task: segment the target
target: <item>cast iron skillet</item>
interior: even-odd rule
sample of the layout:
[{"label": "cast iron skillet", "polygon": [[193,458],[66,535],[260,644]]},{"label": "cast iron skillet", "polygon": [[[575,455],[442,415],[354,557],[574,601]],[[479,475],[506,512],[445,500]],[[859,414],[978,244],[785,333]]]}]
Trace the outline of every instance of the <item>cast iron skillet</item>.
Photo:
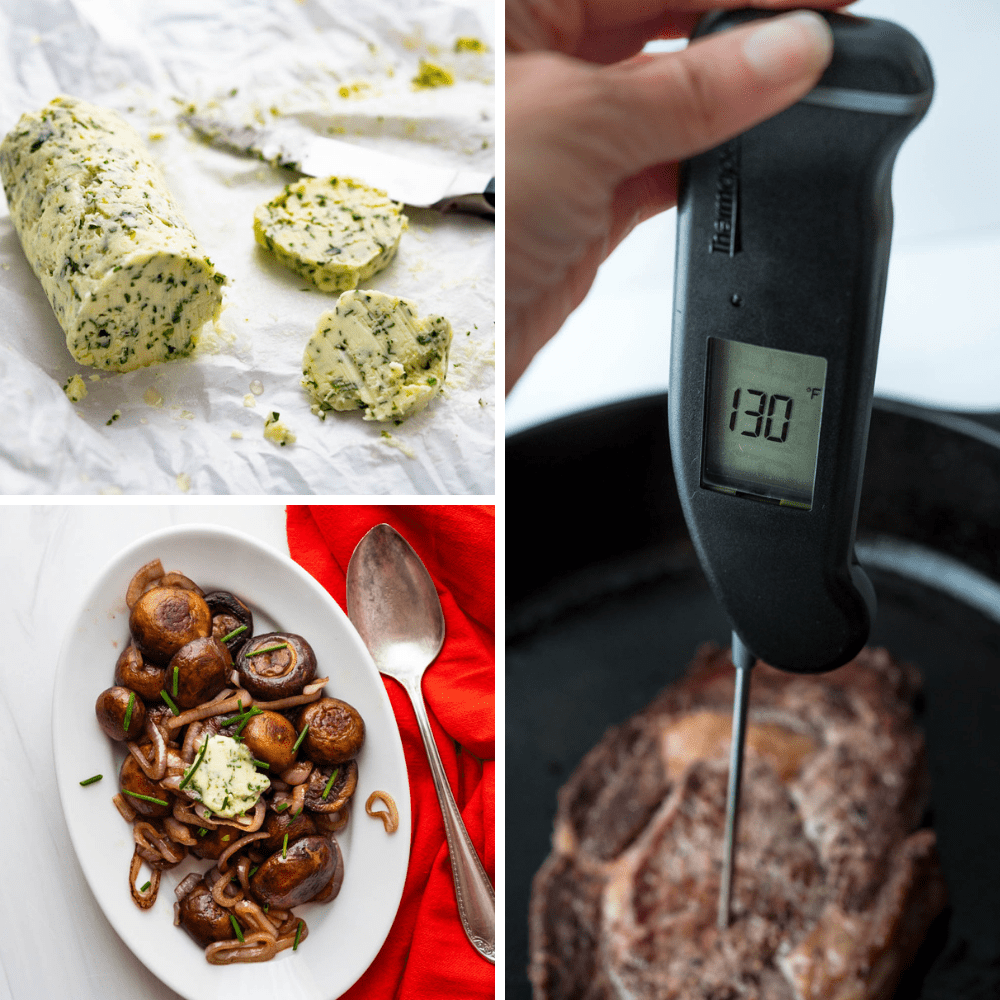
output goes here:
[{"label": "cast iron skillet", "polygon": [[[700,643],[710,638],[727,646],[729,629],[698,567],[680,512],[670,462],[665,394],[577,414],[515,435],[507,441],[506,478],[513,572],[508,573],[507,724],[507,998],[528,998],[526,911],[532,876],[548,852],[556,790],[605,730],[644,706],[660,688],[678,677]],[[951,901],[897,992],[897,1000],[977,1000],[1000,995],[1000,432],[971,419],[877,400],[872,418],[858,531],[858,555],[875,582],[880,604],[870,641],[921,667],[925,688],[921,709],[933,786],[928,820],[937,830]]]}]

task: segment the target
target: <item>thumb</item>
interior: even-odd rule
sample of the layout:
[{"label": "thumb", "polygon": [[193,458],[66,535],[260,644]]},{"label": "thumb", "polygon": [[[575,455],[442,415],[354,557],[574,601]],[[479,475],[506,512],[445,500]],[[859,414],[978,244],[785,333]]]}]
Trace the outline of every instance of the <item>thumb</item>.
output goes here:
[{"label": "thumb", "polygon": [[800,11],[758,21],[694,41],[684,51],[613,65],[600,71],[618,109],[615,150],[620,181],[651,165],[685,159],[716,146],[790,106],[814,86],[833,55],[833,37],[827,22],[814,11]]}]

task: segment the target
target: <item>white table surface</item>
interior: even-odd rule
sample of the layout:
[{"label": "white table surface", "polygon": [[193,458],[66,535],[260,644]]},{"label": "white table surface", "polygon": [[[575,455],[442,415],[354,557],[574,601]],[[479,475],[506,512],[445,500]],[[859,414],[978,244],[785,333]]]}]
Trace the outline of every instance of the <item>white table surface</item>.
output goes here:
[{"label": "white table surface", "polygon": [[[946,6],[932,0],[860,0],[850,11],[897,21],[919,38],[931,58],[936,78],[936,92],[929,113],[900,149],[893,176],[895,224],[875,393],[948,409],[1000,410],[1000,301],[996,293],[1000,268],[1000,200],[995,181],[995,164],[1000,158],[1000,134],[996,112],[1000,88],[994,69],[1000,45],[1000,11],[995,0],[967,0]],[[507,433],[568,413],[619,400],[666,391],[668,380],[676,213],[671,211],[636,228],[602,267],[587,299],[536,359],[506,401]],[[618,356],[607,357],[608,316],[615,316]],[[599,352],[602,363],[595,368],[592,358]]]},{"label": "white table surface", "polygon": [[[116,552],[147,533],[175,524],[208,523],[236,528],[287,557],[284,505],[144,506],[143,505],[3,506],[0,511],[0,629],[9,656],[0,668],[0,757],[4,764],[3,797],[9,815],[18,819],[2,826],[0,853],[6,863],[0,882],[0,1000],[145,998],[149,1000],[176,1000],[178,995],[155,978],[131,953],[105,919],[83,877],[62,813],[53,766],[51,715],[54,672],[68,616],[73,614],[81,597]],[[124,892],[128,873],[121,873]]]}]

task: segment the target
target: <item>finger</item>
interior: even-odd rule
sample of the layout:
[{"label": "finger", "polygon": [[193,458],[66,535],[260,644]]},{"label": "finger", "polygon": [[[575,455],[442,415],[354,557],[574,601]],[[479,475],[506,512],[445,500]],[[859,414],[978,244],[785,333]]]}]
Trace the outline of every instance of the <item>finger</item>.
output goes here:
[{"label": "finger", "polygon": [[814,86],[832,56],[832,34],[823,17],[811,11],[799,11],[724,31],[696,41],[682,51],[599,69],[600,102],[594,113],[604,134],[608,160],[606,165],[617,182],[653,164],[682,160],[716,146],[790,106]]}]

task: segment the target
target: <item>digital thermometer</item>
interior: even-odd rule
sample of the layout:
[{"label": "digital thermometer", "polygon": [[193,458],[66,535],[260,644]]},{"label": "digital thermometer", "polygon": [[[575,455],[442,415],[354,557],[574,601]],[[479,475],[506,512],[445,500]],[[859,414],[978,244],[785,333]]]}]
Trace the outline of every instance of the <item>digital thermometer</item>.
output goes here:
[{"label": "digital thermometer", "polygon": [[[726,913],[750,664],[755,656],[785,670],[807,673],[831,670],[850,660],[866,643],[875,611],[875,590],[854,556],[854,541],[872,399],[892,227],[891,174],[897,150],[930,105],[934,81],[926,54],[913,35],[891,22],[823,12],[834,33],[834,56],[817,87],[792,107],[746,133],[681,165],[669,402],[671,449],[680,502],[704,571],[733,628],[737,681],[725,898]],[[756,10],[708,14],[695,37],[770,15]]]}]

